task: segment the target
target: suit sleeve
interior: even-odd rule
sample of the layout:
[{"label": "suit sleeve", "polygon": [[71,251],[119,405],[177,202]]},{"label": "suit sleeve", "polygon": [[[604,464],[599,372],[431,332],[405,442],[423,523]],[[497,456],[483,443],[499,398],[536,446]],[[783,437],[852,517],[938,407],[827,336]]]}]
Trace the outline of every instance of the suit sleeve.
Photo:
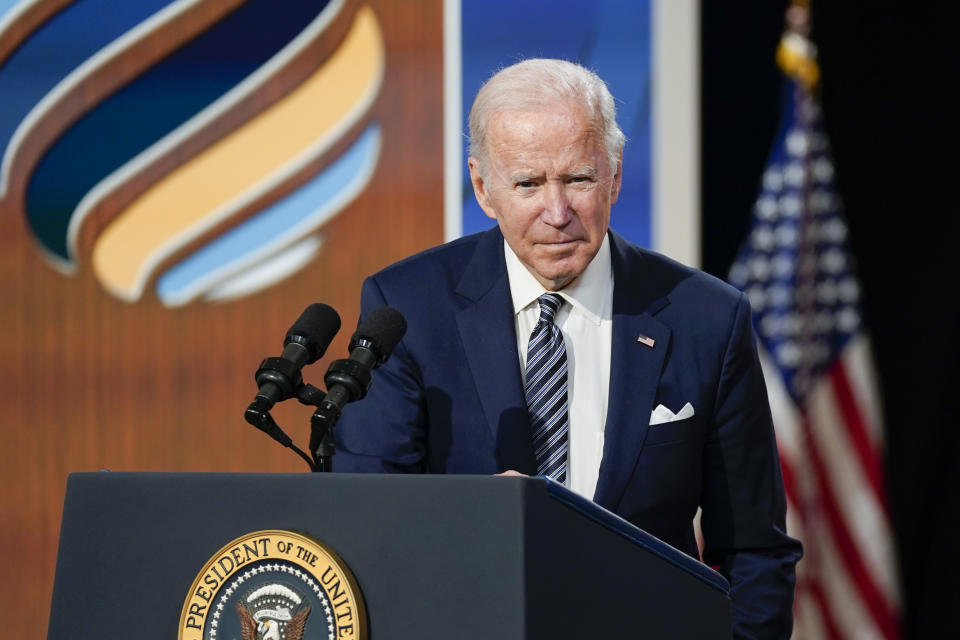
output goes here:
[{"label": "suit sleeve", "polygon": [[734,633],[735,638],[789,638],[792,630],[792,609],[795,581],[795,565],[802,555],[801,543],[785,535],[786,503],[771,415],[751,324],[750,307],[742,293],[735,312],[723,360],[716,401],[713,427],[708,435],[704,456],[704,492],[701,500],[704,541],[704,561],[719,570],[730,582]]},{"label": "suit sleeve", "polygon": [[[385,363],[374,370],[371,388],[363,401],[348,404],[334,430],[337,446],[332,468],[337,472],[362,472],[367,473],[400,472],[415,473],[425,471],[425,415],[423,387],[419,370],[407,347],[406,337],[398,345]],[[361,320],[371,311],[390,302],[374,278],[367,278],[363,285],[361,297]]]}]

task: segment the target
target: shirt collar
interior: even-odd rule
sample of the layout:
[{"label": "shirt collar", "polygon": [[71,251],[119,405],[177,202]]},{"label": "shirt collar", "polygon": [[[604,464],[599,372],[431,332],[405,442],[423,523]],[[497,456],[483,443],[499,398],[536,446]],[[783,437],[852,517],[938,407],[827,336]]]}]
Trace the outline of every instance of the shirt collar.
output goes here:
[{"label": "shirt collar", "polygon": [[[612,299],[612,269],[608,235],[605,235],[597,254],[581,275],[570,285],[557,292],[576,309],[580,311],[595,324],[599,325],[603,316],[608,315]],[[514,313],[516,315],[532,304],[547,291],[536,279],[523,264],[506,241],[504,241],[504,251]]]}]

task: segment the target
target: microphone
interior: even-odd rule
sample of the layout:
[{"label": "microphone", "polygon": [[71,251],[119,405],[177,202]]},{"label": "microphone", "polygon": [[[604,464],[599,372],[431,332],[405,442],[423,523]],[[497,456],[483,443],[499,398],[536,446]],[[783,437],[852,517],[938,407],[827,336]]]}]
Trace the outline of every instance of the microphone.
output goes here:
[{"label": "microphone", "polygon": [[255,375],[255,380],[259,388],[251,407],[261,411],[268,411],[275,403],[294,396],[302,382],[301,369],[305,366],[314,362],[321,357],[340,328],[341,323],[339,315],[332,307],[322,303],[315,303],[308,306],[287,332],[284,342],[284,349],[280,357],[263,359]]},{"label": "microphone", "polygon": [[333,361],[324,378],[327,389],[327,394],[320,407],[319,412],[332,419],[331,424],[336,422],[344,404],[364,398],[371,385],[371,370],[385,362],[407,330],[406,320],[395,308],[384,306],[373,310],[359,326],[351,338],[349,359]]}]

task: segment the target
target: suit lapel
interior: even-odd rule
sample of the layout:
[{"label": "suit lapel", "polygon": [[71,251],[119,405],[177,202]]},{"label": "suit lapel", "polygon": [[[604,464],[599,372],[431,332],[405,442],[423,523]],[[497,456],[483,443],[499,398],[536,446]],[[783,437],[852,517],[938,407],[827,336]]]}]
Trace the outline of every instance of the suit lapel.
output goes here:
[{"label": "suit lapel", "polygon": [[[657,292],[657,287],[650,280],[651,272],[643,273],[642,264],[643,256],[611,231],[611,255],[614,272],[612,347],[609,395],[603,454],[594,501],[608,509],[615,510],[634,471],[649,425],[649,420],[664,361],[671,339],[671,330],[653,316],[668,304],[668,300]],[[637,340],[641,335],[654,340],[652,347]]]},{"label": "suit lapel", "polygon": [[523,473],[536,474],[536,468],[518,359],[515,327],[509,285],[504,258],[501,233],[495,228],[481,236],[473,256],[456,290],[466,301],[456,318],[459,333],[486,422],[494,439],[499,470],[514,469]]}]

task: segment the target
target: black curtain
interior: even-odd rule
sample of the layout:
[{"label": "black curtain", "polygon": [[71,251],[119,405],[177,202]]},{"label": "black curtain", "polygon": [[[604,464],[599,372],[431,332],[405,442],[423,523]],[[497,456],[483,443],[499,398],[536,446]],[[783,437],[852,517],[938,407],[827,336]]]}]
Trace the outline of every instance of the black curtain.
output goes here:
[{"label": "black curtain", "polygon": [[[906,606],[903,630],[907,638],[934,638],[955,629],[960,593],[954,549],[960,521],[960,424],[954,402],[960,403],[960,287],[954,282],[960,273],[957,240],[960,197],[956,174],[955,107],[949,94],[958,83],[953,22],[938,7],[902,2],[843,3],[813,2],[813,39],[819,49],[823,107],[863,289],[864,314],[872,335],[885,407],[888,482]],[[784,25],[785,1],[736,0],[701,3],[703,266],[708,271],[724,279],[748,227],[750,213],[779,116],[780,79],[773,55]]]}]

